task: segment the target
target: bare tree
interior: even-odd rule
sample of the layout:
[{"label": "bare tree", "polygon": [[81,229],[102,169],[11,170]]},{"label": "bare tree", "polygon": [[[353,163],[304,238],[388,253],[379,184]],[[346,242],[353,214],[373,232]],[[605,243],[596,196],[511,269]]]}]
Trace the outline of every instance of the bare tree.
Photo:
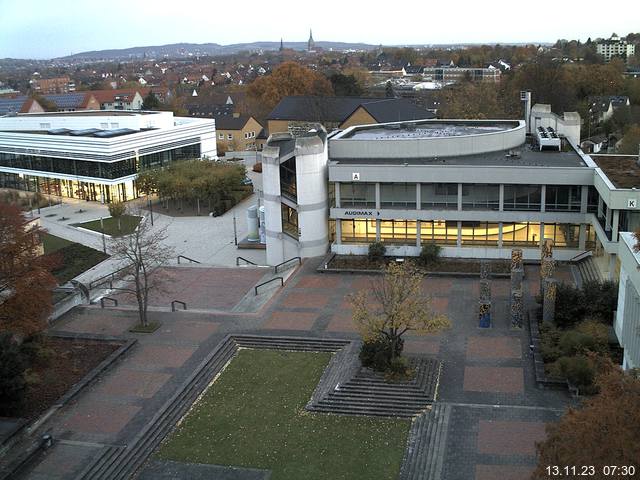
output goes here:
[{"label": "bare tree", "polygon": [[173,248],[163,244],[167,237],[166,228],[153,228],[144,218],[132,234],[114,238],[111,243],[111,247],[114,258],[122,260],[125,264],[122,278],[130,281],[130,286],[120,289],[121,290],[133,294],[137,300],[140,322],[143,327],[148,325],[147,313],[149,296],[151,292],[161,290],[167,279],[158,271],[174,254]]}]

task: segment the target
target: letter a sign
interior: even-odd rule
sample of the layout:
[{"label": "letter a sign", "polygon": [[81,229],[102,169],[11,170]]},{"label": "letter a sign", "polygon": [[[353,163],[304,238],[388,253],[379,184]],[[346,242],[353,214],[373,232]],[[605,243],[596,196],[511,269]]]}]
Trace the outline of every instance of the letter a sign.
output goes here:
[{"label": "letter a sign", "polygon": [[360,179],[360,174],[356,172],[353,172],[352,175],[352,180],[355,181],[359,181]]}]

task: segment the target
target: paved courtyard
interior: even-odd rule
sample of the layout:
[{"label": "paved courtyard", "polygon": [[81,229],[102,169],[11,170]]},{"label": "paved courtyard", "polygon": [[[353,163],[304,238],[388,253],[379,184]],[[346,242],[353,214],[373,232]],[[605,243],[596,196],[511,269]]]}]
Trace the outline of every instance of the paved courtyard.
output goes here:
[{"label": "paved courtyard", "polygon": [[[163,323],[159,330],[150,335],[130,334],[127,329],[136,323],[135,311],[105,310],[94,307],[76,308],[55,324],[54,330],[135,338],[139,341],[120,362],[49,420],[45,426],[59,441],[30,473],[29,478],[62,479],[80,471],[104,445],[127,445],[214,347],[229,333],[252,333],[317,336],[335,338],[359,338],[351,321],[350,294],[370,287],[373,276],[345,274],[320,274],[315,271],[320,259],[306,261],[279,292],[256,313],[246,314],[204,311],[208,308],[231,310],[259,279],[258,273],[243,269],[219,269],[206,273],[197,269],[176,269],[182,284],[180,294],[205,310],[184,312],[152,311],[150,317]],[[534,378],[527,331],[514,331],[509,328],[508,309],[509,279],[491,280],[493,299],[493,326],[489,329],[478,329],[476,314],[479,278],[435,278],[424,279],[423,290],[432,297],[434,309],[450,316],[452,329],[436,335],[406,337],[406,352],[433,356],[444,362],[437,401],[451,405],[445,449],[443,480],[527,479],[535,464],[535,443],[544,438],[545,424],[556,420],[571,401],[566,393],[537,389]],[[537,291],[537,269],[527,266],[525,283],[529,302]]]}]

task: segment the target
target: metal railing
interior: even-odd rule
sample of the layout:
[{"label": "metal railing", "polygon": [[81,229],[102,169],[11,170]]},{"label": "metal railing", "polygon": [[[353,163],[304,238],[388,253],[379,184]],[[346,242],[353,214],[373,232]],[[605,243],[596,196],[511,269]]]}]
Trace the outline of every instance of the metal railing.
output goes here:
[{"label": "metal railing", "polygon": [[101,308],[105,309],[105,300],[109,300],[109,301],[113,302],[113,306],[118,306],[118,300],[114,298],[110,297],[101,297],[100,300]]},{"label": "metal railing", "polygon": [[257,297],[258,293],[258,288],[262,286],[266,285],[274,281],[279,280],[280,280],[281,285],[279,286],[283,286],[284,285],[284,281],[283,277],[275,277],[271,279],[255,286],[254,289],[255,294]]},{"label": "metal railing", "polygon": [[239,256],[237,257],[236,258],[236,265],[239,266],[241,260],[247,263],[247,264],[256,265],[258,265],[257,264],[243,257]]},{"label": "metal railing", "polygon": [[575,256],[569,260],[569,262],[574,263],[582,260],[588,257],[592,256],[593,252],[591,251],[585,251]]},{"label": "metal railing", "polygon": [[176,304],[180,304],[183,308],[183,310],[187,310],[187,306],[186,303],[178,300],[174,300],[171,302],[171,306],[172,312],[175,312],[176,310]]},{"label": "metal railing", "polygon": [[112,285],[116,275],[121,272],[129,268],[129,266],[125,266],[113,272],[98,278],[90,282],[88,286],[89,290],[91,290],[99,285],[104,283],[109,282],[110,288],[113,288]]},{"label": "metal railing", "polygon": [[198,261],[190,258],[183,255],[179,255],[177,258],[177,263],[180,264],[180,260],[181,258],[187,260],[191,263],[195,263],[199,264],[202,263]]},{"label": "metal railing", "polygon": [[294,260],[298,260],[299,265],[301,265],[302,261],[301,257],[297,256],[298,257],[293,257],[289,259],[282,262],[274,267],[274,273],[278,273],[278,271],[279,267],[283,266],[288,263]]}]

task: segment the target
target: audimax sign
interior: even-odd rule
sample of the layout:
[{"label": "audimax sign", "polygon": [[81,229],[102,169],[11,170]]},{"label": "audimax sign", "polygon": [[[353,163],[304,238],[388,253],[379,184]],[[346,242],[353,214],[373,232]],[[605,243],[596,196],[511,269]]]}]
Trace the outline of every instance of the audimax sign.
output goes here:
[{"label": "audimax sign", "polygon": [[345,210],[343,216],[350,218],[366,218],[368,217],[372,218],[376,218],[380,216],[380,212],[376,210]]}]

